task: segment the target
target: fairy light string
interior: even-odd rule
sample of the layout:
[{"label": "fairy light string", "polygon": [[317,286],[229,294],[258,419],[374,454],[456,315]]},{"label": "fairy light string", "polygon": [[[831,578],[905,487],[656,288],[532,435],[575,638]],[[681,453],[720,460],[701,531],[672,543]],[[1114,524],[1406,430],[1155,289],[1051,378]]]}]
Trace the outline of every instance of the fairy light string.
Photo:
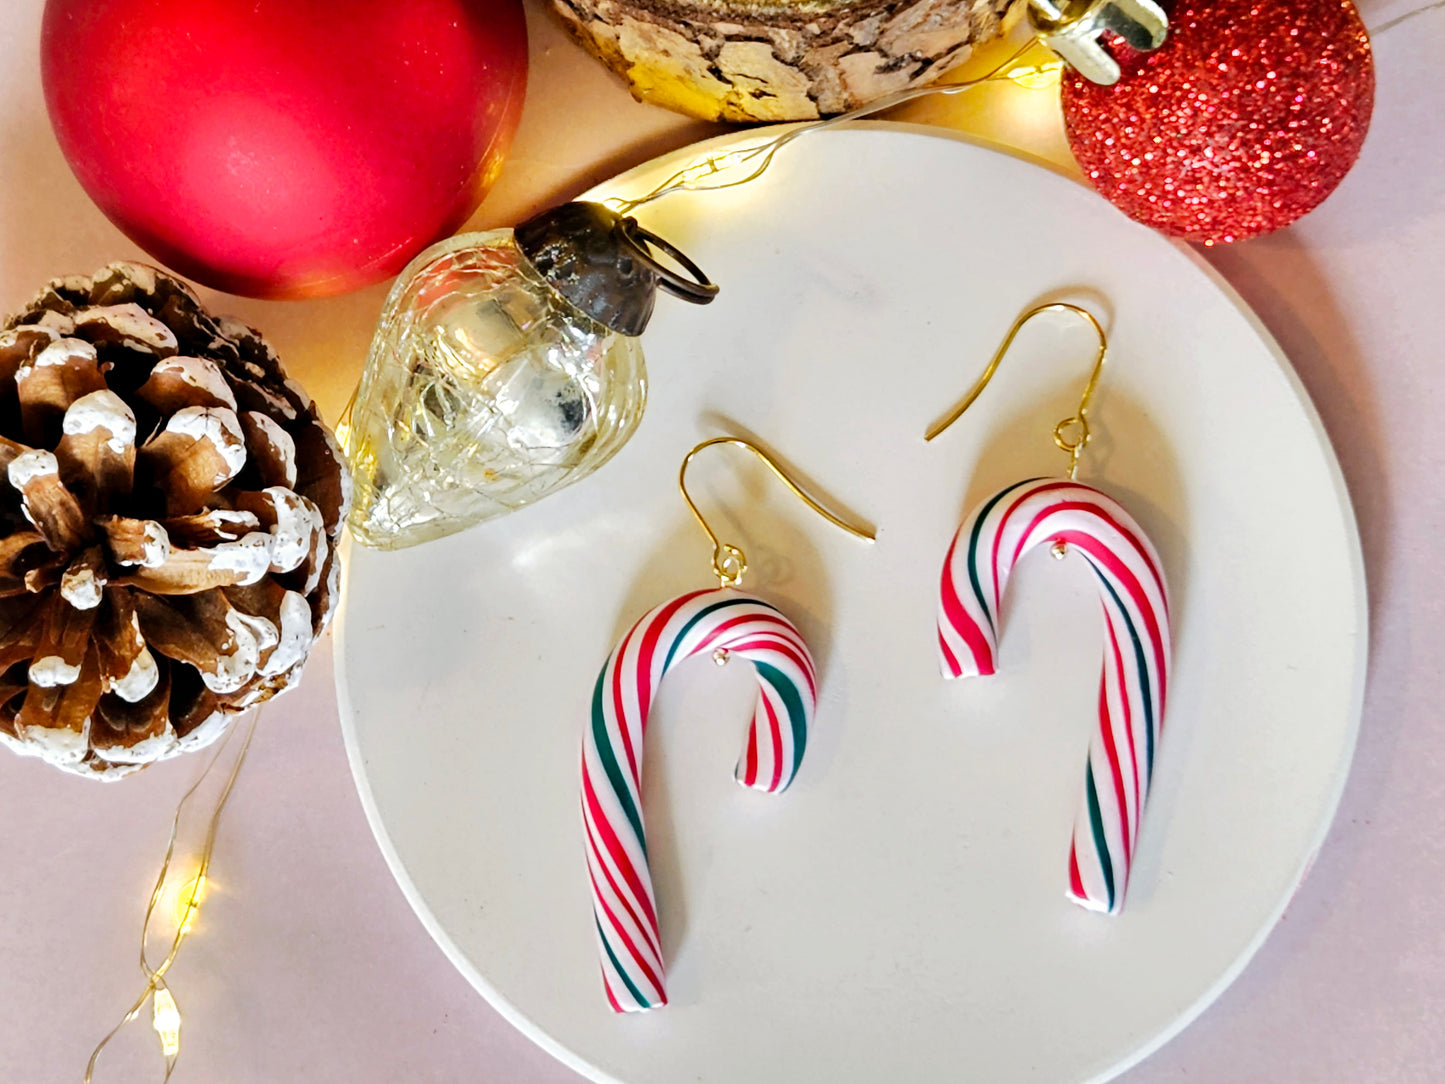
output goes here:
[{"label": "fairy light string", "polygon": [[[152,1027],[157,1033],[165,1066],[163,1084],[171,1078],[180,1052],[181,1011],[164,978],[193,926],[204,895],[220,820],[248,755],[261,711],[257,709],[229,731],[207,765],[178,803],[164,857],[144,914],[139,961],[146,985],[128,1011],[94,1049],[85,1069],[84,1084],[91,1084],[101,1052],[122,1029],[139,1017],[149,1000],[152,1006]],[[150,965],[149,941],[152,923],[165,890],[179,836],[182,819],[193,798],[224,759],[238,733],[243,733],[225,782],[213,807],[195,875],[182,887],[176,915],[176,928],[166,955],[155,968]]]},{"label": "fairy light string", "polygon": [[[888,111],[920,98],[958,94],[986,84],[1010,81],[1026,87],[1049,86],[1052,75],[1062,70],[1063,62],[1032,36],[1003,61],[981,76],[956,83],[913,88],[887,95],[855,109],[824,119],[802,124],[759,144],[710,155],[677,171],[648,193],[633,199],[611,197],[607,200],[619,213],[628,214],[649,203],[677,192],[715,191],[741,186],[759,178],[767,171],[777,153],[799,137]],[[1033,50],[1040,50],[1047,58],[1032,64],[1020,64],[1024,57]],[[729,176],[738,171],[744,171],[738,176]]]}]

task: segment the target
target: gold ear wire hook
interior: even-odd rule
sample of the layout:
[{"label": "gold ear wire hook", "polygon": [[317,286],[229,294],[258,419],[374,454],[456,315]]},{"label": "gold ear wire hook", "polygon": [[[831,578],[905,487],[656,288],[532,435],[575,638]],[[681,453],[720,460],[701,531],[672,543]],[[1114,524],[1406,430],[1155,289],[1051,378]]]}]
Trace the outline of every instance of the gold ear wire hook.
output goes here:
[{"label": "gold ear wire hook", "polygon": [[796,496],[815,512],[830,523],[856,537],[870,542],[875,539],[871,527],[851,525],[824,507],[797,485],[769,455],[750,441],[735,437],[716,437],[699,443],[685,455],[679,470],[678,483],[683,499],[713,545],[713,569],[723,587],[737,587],[747,569],[746,557],[738,547],[722,542],[707,522],[688,492],[686,485],[686,472],[693,458],[702,450],[715,445],[730,445],[743,448],[752,453]]},{"label": "gold ear wire hook", "polygon": [[[1088,416],[1088,409],[1100,377],[1107,353],[1107,335],[1096,317],[1086,309],[1074,304],[1060,302],[1036,306],[1017,318],[980,378],[957,407],[933,425],[925,434],[925,439],[931,441],[959,419],[981,394],[995,373],[1019,331],[1033,317],[1048,312],[1070,312],[1086,319],[1099,336],[1099,348],[1076,414],[1061,421],[1054,427],[1053,436],[1057,446],[1070,455],[1069,479],[1075,478],[1081,454],[1091,438]],[[1067,431],[1072,427],[1077,427],[1077,439],[1071,439]]]}]

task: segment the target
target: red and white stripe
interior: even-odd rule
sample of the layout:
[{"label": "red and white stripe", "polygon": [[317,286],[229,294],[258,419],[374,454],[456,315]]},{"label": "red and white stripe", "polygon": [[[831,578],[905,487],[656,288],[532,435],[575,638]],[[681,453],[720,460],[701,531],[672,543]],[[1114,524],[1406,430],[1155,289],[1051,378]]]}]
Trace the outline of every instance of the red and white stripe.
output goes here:
[{"label": "red and white stripe", "polygon": [[1007,581],[1019,559],[1036,547],[1062,545],[1087,560],[1098,579],[1106,633],[1096,727],[1090,743],[1081,808],[1076,820],[1069,864],[1069,896],[1085,908],[1113,913],[1121,909],[1162,727],[1170,666],[1171,640],[1167,591],[1157,553],[1142,529],[1116,501],[1093,488],[1068,480],[1036,479],[1011,486],[976,508],[957,532],[943,566],[938,624],[941,667],[946,678],[994,674],[1000,613]]},{"label": "red and white stripe", "polygon": [[666,1005],[665,974],[658,929],[657,908],[648,863],[641,805],[642,756],[648,715],[665,673],[683,660],[699,654],[750,659],[758,676],[759,696],[735,776],[742,785],[767,792],[781,791],[791,783],[801,762],[817,699],[816,671],[810,653],[796,627],[771,605],[729,588],[691,592],[655,608],[635,624],[614,650],[599,675],[582,749],[582,802],[588,865],[605,990],[612,1008],[619,1012],[645,1010]]}]

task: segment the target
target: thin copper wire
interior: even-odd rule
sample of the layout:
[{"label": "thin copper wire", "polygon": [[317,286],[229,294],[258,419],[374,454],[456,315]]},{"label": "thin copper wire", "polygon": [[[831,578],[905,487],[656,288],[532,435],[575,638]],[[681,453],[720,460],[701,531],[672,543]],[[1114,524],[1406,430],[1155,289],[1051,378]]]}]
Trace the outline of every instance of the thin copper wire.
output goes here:
[{"label": "thin copper wire", "polygon": [[[198,897],[207,879],[220,820],[251,746],[260,709],[256,709],[241,725],[228,732],[206,767],[178,803],[163,861],[145,912],[141,936],[140,965],[146,980],[146,986],[131,1008],[94,1049],[85,1069],[84,1084],[92,1084],[95,1069],[102,1051],[124,1026],[137,1018],[148,1001],[158,990],[167,989],[164,979],[191,927],[191,917],[199,905]],[[151,968],[148,958],[148,938],[152,918],[163,892],[177,842],[182,817],[189,802],[219,763],[239,730],[244,728],[245,734],[227,780],[218,798],[209,821],[197,875],[190,883],[189,894],[168,953],[157,967]],[[179,1054],[166,1056],[163,1083],[170,1080]]]},{"label": "thin copper wire", "polygon": [[[1031,38],[996,67],[980,77],[959,83],[908,89],[885,96],[858,108],[826,119],[799,125],[762,144],[721,153],[680,169],[647,194],[634,199],[612,198],[608,200],[620,213],[628,214],[637,208],[670,194],[683,191],[713,191],[736,187],[757,179],[768,169],[776,153],[802,135],[822,130],[883,112],[919,98],[957,94],[992,81],[1021,78],[1021,73],[1013,67],[1030,49],[1044,47]],[[702,182],[749,163],[756,163],[750,173],[736,179],[709,184]],[[1026,74],[1058,70],[1063,62],[1053,59],[1031,68]]]},{"label": "thin copper wire", "polygon": [[1425,4],[1411,11],[1402,14],[1383,23],[1376,27],[1369,28],[1368,32],[1372,37],[1376,37],[1400,25],[1426,13],[1445,7],[1445,0],[1434,0],[1434,2]]}]

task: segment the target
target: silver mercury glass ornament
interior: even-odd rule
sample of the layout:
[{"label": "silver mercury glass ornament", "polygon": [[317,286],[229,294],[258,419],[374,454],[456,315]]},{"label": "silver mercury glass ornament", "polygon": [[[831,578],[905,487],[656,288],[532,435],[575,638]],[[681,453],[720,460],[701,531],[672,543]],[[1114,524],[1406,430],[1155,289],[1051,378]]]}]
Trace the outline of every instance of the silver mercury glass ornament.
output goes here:
[{"label": "silver mercury glass ornament", "polygon": [[[548,210],[515,228],[455,236],[426,250],[402,272],[387,299],[355,399],[345,440],[356,482],[351,531],[362,544],[392,550],[435,539],[525,506],[595,471],[622,447],[639,423],[646,400],[646,372],[638,338],[651,316],[658,287],[693,304],[708,304],[719,289],[675,247],[600,203],[572,202]],[[691,279],[658,262],[654,250],[666,253]]]}]

